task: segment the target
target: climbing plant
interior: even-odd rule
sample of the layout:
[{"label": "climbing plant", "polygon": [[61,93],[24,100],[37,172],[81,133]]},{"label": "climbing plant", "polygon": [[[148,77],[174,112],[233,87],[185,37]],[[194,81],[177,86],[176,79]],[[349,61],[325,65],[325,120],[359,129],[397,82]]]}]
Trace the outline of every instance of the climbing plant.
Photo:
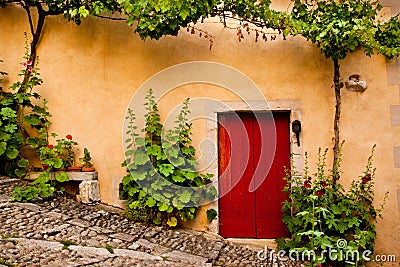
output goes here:
[{"label": "climbing plant", "polygon": [[[70,1],[52,0],[39,1],[35,0],[25,0],[21,1],[11,0],[0,0],[0,7],[18,6],[23,8],[27,16],[27,21],[29,25],[30,40],[29,43],[29,53],[26,59],[34,70],[37,58],[37,50],[41,40],[41,36],[47,19],[48,17],[62,15],[70,21],[74,21],[78,25],[80,24],[82,19],[88,16],[89,14],[96,15],[111,13],[120,9],[116,1],[112,0],[98,1],[84,1],[74,0]],[[32,72],[25,72],[23,81],[19,85],[18,92],[25,93],[26,85],[31,78]]]},{"label": "climbing plant", "polygon": [[293,26],[289,25],[287,27],[292,27],[294,35],[298,34],[316,44],[325,57],[332,60],[333,64],[333,80],[336,103],[335,108],[334,131],[334,144],[333,175],[338,179],[338,172],[340,137],[339,128],[341,112],[341,90],[344,84],[341,80],[340,67],[340,60],[344,59],[350,54],[358,50],[363,50],[367,56],[377,53],[381,53],[390,58],[397,56],[400,52],[400,22],[398,14],[384,23],[379,20],[378,14],[382,7],[379,1],[361,0],[329,0],[319,1],[315,0],[307,1],[295,0],[291,17]]},{"label": "climbing plant", "polygon": [[184,102],[180,113],[177,118],[177,125],[172,129],[165,130],[165,135],[163,136],[163,126],[160,121],[157,104],[154,99],[153,93],[150,89],[146,97],[146,107],[147,113],[145,117],[146,122],[143,137],[138,134],[135,124],[135,115],[132,110],[128,110],[128,130],[126,134],[130,137],[126,139],[127,147],[125,154],[126,158],[122,165],[127,168],[128,173],[123,179],[120,194],[121,198],[127,200],[127,214],[129,218],[141,221],[150,221],[156,224],[161,224],[173,227],[177,226],[188,219],[194,219],[202,201],[215,199],[217,193],[214,187],[207,186],[211,181],[212,175],[198,173],[195,168],[196,162],[194,157],[196,149],[192,146],[191,133],[192,124],[188,122],[189,106],[189,99]]},{"label": "climbing plant", "polygon": [[20,77],[25,77],[26,73],[30,73],[29,80],[23,85],[24,89],[20,91],[21,82],[16,82],[12,84],[9,90],[0,89],[0,173],[14,177],[20,177],[25,176],[29,162],[24,153],[28,149],[36,149],[43,145],[47,145],[47,130],[50,125],[49,117],[52,115],[47,111],[46,100],[41,100],[40,95],[33,89],[40,85],[42,81],[39,76],[39,69],[32,66],[32,62],[29,59],[29,53],[26,52],[22,65],[22,69],[19,74]]}]

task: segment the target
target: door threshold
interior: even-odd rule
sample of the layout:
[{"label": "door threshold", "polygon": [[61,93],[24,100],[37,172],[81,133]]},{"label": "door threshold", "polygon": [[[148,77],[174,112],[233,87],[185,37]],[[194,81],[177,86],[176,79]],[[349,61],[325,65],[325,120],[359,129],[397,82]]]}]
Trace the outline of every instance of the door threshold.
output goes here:
[{"label": "door threshold", "polygon": [[243,238],[227,238],[225,239],[229,241],[236,245],[247,247],[250,249],[255,250],[265,249],[267,245],[268,249],[272,249],[276,250],[277,248],[277,244],[274,239],[263,239]]}]

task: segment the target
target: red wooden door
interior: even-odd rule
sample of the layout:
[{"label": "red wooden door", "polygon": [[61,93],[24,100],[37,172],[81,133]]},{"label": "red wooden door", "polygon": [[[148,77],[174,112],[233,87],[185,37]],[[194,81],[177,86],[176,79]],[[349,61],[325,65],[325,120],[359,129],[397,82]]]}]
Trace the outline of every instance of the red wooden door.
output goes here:
[{"label": "red wooden door", "polygon": [[284,166],[290,166],[289,129],[289,113],[273,113],[273,115],[266,113],[230,113],[218,115],[219,125],[218,129],[219,141],[219,186],[220,198],[219,202],[220,234],[224,237],[273,238],[287,236],[287,230],[282,221],[281,204],[288,197],[282,191],[285,184],[284,177]]}]

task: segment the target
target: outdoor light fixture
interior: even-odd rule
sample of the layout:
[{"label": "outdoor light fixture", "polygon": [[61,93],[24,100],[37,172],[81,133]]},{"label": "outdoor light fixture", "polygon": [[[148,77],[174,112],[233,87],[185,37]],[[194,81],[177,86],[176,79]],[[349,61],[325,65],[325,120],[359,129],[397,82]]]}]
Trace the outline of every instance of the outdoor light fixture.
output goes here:
[{"label": "outdoor light fixture", "polygon": [[296,120],[292,122],[292,130],[296,135],[297,143],[299,147],[300,145],[300,140],[299,136],[301,131],[301,122],[298,120]]}]

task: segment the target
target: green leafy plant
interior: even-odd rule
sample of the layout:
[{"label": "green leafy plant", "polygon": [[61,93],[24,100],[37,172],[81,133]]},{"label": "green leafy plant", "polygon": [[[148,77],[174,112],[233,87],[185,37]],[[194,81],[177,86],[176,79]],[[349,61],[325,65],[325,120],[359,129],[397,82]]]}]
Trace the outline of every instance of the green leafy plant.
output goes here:
[{"label": "green leafy plant", "polygon": [[[372,166],[375,145],[368,160],[364,173],[352,182],[347,192],[339,182],[340,176],[326,171],[326,157],[327,149],[323,152],[319,149],[317,171],[313,177],[309,176],[307,157],[303,176],[299,176],[294,170],[287,170],[286,175],[287,185],[284,191],[289,193],[290,200],[285,202],[283,206],[284,215],[283,219],[291,235],[289,239],[278,239],[278,249],[293,250],[300,252],[313,250],[318,257],[311,259],[310,267],[323,263],[329,266],[340,266],[349,265],[363,266],[364,260],[361,255],[367,250],[373,252],[376,236],[375,225],[378,217],[382,218],[381,214],[387,195],[385,197],[380,209],[376,209],[373,204],[374,195],[373,190],[375,174],[375,170]],[[329,249],[333,250],[331,254],[322,252]],[[339,246],[339,242],[344,242],[346,246]]]},{"label": "green leafy plant", "polygon": [[84,148],[84,155],[83,157],[79,159],[80,163],[84,166],[82,167],[89,168],[93,166],[92,160],[91,162],[92,159],[89,151],[87,148],[86,148]]},{"label": "green leafy plant", "polygon": [[[66,138],[57,139],[56,142],[55,150],[57,151],[58,155],[58,157],[62,160],[63,164],[63,167],[67,167],[74,166],[74,162],[75,148],[78,144],[75,140],[74,142],[72,135],[68,134],[64,137]],[[57,134],[53,133],[51,134],[55,139],[57,136]]]},{"label": "green leafy plant", "polygon": [[62,172],[52,173],[52,165],[49,165],[48,169],[40,173],[37,179],[31,183],[33,184],[22,187],[15,187],[12,196],[11,201],[22,202],[26,202],[35,201],[39,198],[46,198],[53,197],[57,189],[62,193],[66,188],[59,186],[63,183],[69,181],[69,178],[66,172]]},{"label": "green leafy plant", "polygon": [[12,267],[17,266],[11,263],[7,260],[3,258],[0,258],[0,265],[3,265],[8,267]]},{"label": "green leafy plant", "polygon": [[0,173],[14,177],[21,177],[26,175],[26,170],[29,165],[29,161],[24,156],[24,150],[29,149],[36,149],[41,146],[47,145],[47,130],[50,125],[49,117],[52,115],[47,111],[46,100],[41,101],[39,94],[33,91],[34,87],[39,85],[43,82],[39,77],[38,68],[33,68],[31,63],[28,59],[28,47],[24,59],[27,60],[22,63],[23,68],[18,75],[24,77],[28,73],[30,74],[29,78],[23,86],[20,82],[14,82],[7,92],[0,87]]},{"label": "green leafy plant", "polygon": [[64,250],[68,250],[69,248],[69,246],[73,245],[77,245],[76,242],[69,240],[61,240],[60,242],[63,246],[62,250],[63,249]]},{"label": "green leafy plant", "polygon": [[145,121],[144,137],[140,137],[136,132],[137,128],[134,123],[135,115],[132,110],[128,110],[128,116],[127,147],[125,154],[126,158],[122,165],[127,168],[128,174],[123,178],[120,197],[127,200],[127,214],[132,218],[143,221],[151,221],[156,224],[166,225],[170,227],[176,227],[188,219],[194,219],[199,208],[199,204],[202,199],[213,199],[217,193],[215,188],[205,186],[211,182],[212,174],[199,174],[195,169],[196,161],[194,157],[195,149],[191,144],[191,125],[188,121],[189,107],[189,100],[185,101],[176,122],[175,128],[167,130],[164,137],[162,137],[162,126],[158,112],[158,108],[150,88],[147,97]]},{"label": "green leafy plant", "polygon": [[217,211],[214,209],[210,209],[206,211],[206,214],[209,222],[211,222],[215,219],[217,215]]},{"label": "green leafy plant", "polygon": [[46,171],[49,166],[51,170],[55,169],[60,168],[63,166],[63,160],[59,157],[59,153],[58,152],[54,147],[54,146],[50,144],[50,145],[43,147],[42,147],[38,150],[40,159],[43,167]]},{"label": "green leafy plant", "polygon": [[114,254],[114,250],[112,246],[108,244],[106,244],[105,248],[112,254]]}]

